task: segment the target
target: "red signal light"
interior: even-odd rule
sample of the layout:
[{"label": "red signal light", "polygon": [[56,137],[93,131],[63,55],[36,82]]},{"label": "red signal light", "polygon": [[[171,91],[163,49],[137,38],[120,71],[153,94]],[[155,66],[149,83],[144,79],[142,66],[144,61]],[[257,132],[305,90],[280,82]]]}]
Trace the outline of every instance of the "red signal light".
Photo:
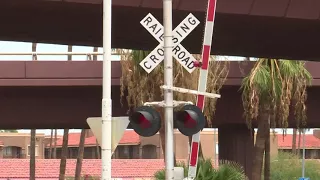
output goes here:
[{"label": "red signal light", "polygon": [[175,122],[176,126],[181,133],[187,136],[192,136],[192,135],[197,133],[205,127],[206,121],[204,116],[201,110],[197,106],[193,105],[187,105],[183,107],[182,110],[176,112],[175,115]]},{"label": "red signal light", "polygon": [[152,107],[146,106],[143,106],[136,108],[133,112],[129,117],[130,123],[135,132],[140,135],[146,137],[152,136],[154,135],[160,130],[161,126],[161,118],[159,112],[158,112],[154,109]]}]

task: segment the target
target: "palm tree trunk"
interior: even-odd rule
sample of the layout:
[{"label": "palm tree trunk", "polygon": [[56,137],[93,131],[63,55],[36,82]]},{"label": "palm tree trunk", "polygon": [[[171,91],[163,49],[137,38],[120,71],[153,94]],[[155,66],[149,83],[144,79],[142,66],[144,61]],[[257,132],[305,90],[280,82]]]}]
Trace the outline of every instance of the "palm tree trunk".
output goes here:
[{"label": "palm tree trunk", "polygon": [[296,154],[300,157],[301,152],[300,154],[301,144],[301,130],[299,127],[298,132],[299,130],[299,134],[298,139],[299,137],[298,142],[298,149]]},{"label": "palm tree trunk", "polygon": [[292,143],[292,153],[294,154],[298,153],[296,151],[296,143],[297,129],[295,128],[293,128],[293,132]]},{"label": "palm tree trunk", "polygon": [[266,136],[265,135],[266,133],[269,116],[269,107],[267,106],[262,106],[263,109],[258,119],[258,129],[256,137],[256,142],[255,142],[253,159],[252,170],[252,179],[255,180],[261,180],[261,176],[263,161],[263,156],[264,158]]},{"label": "palm tree trunk", "polygon": [[[30,170],[29,168],[30,176],[30,180],[35,180],[35,153],[36,141],[35,143],[36,139],[36,131],[35,129],[31,129],[30,142]],[[37,44],[38,43],[32,43],[32,52],[36,52]],[[32,60],[37,60],[37,56],[35,55],[33,55]]]},{"label": "palm tree trunk", "polygon": [[81,172],[83,156],[84,151],[84,147],[86,135],[86,129],[82,129],[80,137],[79,149],[78,154],[76,166],[75,176],[75,180],[80,180],[81,178]]},{"label": "palm tree trunk", "polygon": [[35,155],[36,139],[36,131],[35,129],[31,129],[31,133],[30,146],[30,153],[29,151],[30,155],[30,180],[35,180]]},{"label": "palm tree trunk", "polygon": [[69,129],[64,129],[63,141],[62,148],[61,158],[60,165],[60,169],[59,180],[65,180],[66,163],[67,158],[68,154],[68,139]]},{"label": "palm tree trunk", "polygon": [[53,159],[54,159],[58,158],[56,156],[56,152],[57,138],[57,129],[53,130],[56,132],[54,132],[55,136],[54,134],[54,140],[53,153]]},{"label": "palm tree trunk", "polygon": [[269,119],[267,123],[267,128],[265,144],[265,152],[264,169],[264,180],[270,180],[270,117],[269,115]]},{"label": "palm tree trunk", "polygon": [[97,159],[101,159],[100,151],[100,147],[98,142],[96,139],[96,149]]},{"label": "palm tree trunk", "polygon": [[50,143],[49,152],[49,157],[47,158],[52,159],[52,149],[53,135],[53,129],[51,129]]}]

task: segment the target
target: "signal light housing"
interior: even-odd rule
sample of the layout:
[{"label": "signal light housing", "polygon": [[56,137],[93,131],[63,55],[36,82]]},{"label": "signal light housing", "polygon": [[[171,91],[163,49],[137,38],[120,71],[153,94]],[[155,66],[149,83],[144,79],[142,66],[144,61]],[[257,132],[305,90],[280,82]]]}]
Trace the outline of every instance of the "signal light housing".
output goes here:
[{"label": "signal light housing", "polygon": [[129,120],[132,127],[136,133],[144,137],[149,137],[154,135],[160,130],[161,126],[161,118],[160,113],[153,108],[148,106],[143,106],[136,108],[131,114],[129,117]]},{"label": "signal light housing", "polygon": [[180,132],[186,136],[192,136],[192,135],[197,133],[205,127],[206,121],[204,116],[201,110],[197,106],[193,105],[185,105],[182,109],[182,110],[175,112],[175,121],[176,126]]}]

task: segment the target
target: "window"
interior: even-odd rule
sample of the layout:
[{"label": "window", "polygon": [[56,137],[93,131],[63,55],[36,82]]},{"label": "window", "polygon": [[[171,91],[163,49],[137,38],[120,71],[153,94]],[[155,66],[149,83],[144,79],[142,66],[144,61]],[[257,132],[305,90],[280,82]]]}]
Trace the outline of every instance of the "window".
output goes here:
[{"label": "window", "polygon": [[6,156],[12,156],[12,147],[10,146],[8,147],[4,147],[3,151],[3,155]]},{"label": "window", "polygon": [[[39,151],[38,145],[36,145],[35,150],[35,156],[38,156],[38,149]],[[30,152],[31,150],[30,145],[28,145],[27,154],[29,156],[30,156]]]},{"label": "window", "polygon": [[123,146],[118,146],[117,148],[118,154],[118,158],[121,159],[133,159],[133,146],[129,146],[125,145]]},{"label": "window", "polygon": [[144,145],[142,148],[142,158],[145,159],[157,159],[157,147],[154,145]]}]

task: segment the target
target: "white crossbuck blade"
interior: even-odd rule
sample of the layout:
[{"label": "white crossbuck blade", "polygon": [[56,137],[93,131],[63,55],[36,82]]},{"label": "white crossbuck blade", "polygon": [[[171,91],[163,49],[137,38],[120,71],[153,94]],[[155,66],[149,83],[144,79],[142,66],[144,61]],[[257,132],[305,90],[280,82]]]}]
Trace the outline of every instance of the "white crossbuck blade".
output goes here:
[{"label": "white crossbuck blade", "polygon": [[[187,36],[200,24],[200,21],[194,16],[190,13],[173,31],[173,42],[174,46],[173,51],[173,57],[191,74],[195,69],[193,62],[197,60],[179,43]],[[160,44],[142,61],[141,61],[140,65],[148,74],[159,64],[163,61],[164,57],[163,39],[164,29],[163,27],[152,14],[149,13],[146,17],[141,20],[140,22],[147,30]]]}]

